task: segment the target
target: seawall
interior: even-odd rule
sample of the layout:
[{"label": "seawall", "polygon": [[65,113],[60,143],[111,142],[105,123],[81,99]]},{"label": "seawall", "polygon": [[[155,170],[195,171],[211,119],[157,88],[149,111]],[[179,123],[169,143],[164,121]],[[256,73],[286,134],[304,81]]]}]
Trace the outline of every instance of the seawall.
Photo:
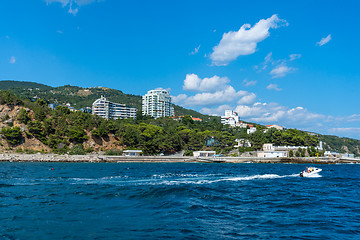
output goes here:
[{"label": "seawall", "polygon": [[166,163],[187,162],[221,163],[293,163],[316,164],[326,164],[349,163],[360,163],[360,159],[352,159],[348,158],[346,159],[322,157],[318,159],[316,157],[294,158],[268,158],[246,157],[218,157],[200,158],[188,157],[156,156],[124,157],[126,156],[111,156],[98,154],[80,155],[69,155],[47,154],[8,154],[0,154],[0,162],[72,162],[150,162],[162,162]]}]

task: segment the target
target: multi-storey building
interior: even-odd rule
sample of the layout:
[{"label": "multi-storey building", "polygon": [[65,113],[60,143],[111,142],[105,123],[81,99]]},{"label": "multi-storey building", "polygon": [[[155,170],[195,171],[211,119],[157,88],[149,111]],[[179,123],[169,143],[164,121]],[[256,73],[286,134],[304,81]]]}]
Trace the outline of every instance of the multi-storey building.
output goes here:
[{"label": "multi-storey building", "polygon": [[136,108],[126,106],[125,104],[113,103],[109,101],[103,96],[100,97],[102,98],[95,100],[92,106],[92,114],[97,115],[106,119],[121,119],[132,118],[136,118],[136,114],[137,110]]},{"label": "multi-storey building", "polygon": [[225,110],[225,116],[221,116],[221,123],[223,124],[227,124],[233,127],[235,127],[238,123],[239,125],[239,117],[237,113],[231,110]]},{"label": "multi-storey building", "polygon": [[155,90],[151,90],[146,93],[142,98],[142,114],[151,116],[155,118],[164,117],[169,117],[174,116],[174,109],[172,106],[171,102],[171,98],[167,90],[161,89],[157,89]]}]

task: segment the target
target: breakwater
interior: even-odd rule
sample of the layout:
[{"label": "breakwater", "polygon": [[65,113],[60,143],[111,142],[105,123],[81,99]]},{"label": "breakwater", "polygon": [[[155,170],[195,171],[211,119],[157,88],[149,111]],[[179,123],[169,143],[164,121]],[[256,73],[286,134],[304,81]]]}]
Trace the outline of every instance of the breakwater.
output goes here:
[{"label": "breakwater", "polygon": [[268,158],[246,157],[219,157],[199,158],[183,156],[141,156],[137,157],[115,156],[111,156],[98,154],[80,155],[69,155],[47,154],[12,154],[0,154],[0,161],[15,162],[165,162],[169,163],[184,162],[194,162],[217,163],[302,163],[325,164],[348,163],[360,163],[360,159],[351,158],[335,158],[321,157],[318,159],[315,157],[293,158]]}]

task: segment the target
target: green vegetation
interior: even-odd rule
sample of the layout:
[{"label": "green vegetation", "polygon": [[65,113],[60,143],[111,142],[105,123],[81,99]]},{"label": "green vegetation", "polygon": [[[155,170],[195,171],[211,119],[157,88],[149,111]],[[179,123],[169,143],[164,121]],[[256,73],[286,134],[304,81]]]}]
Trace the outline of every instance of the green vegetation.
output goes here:
[{"label": "green vegetation", "polygon": [[[360,140],[322,135],[315,136],[299,130],[293,129],[282,130],[268,129],[261,125],[254,124],[257,129],[255,133],[247,135],[245,128],[232,128],[219,122],[219,118],[203,115],[191,110],[176,106],[177,115],[185,115],[181,120],[177,121],[170,118],[164,118],[154,119],[148,116],[142,116],[139,110],[137,119],[115,120],[108,120],[83,112],[71,112],[67,107],[59,106],[54,110],[47,107],[47,102],[40,98],[35,101],[32,96],[37,94],[52,103],[56,98],[61,103],[69,102],[77,107],[88,106],[101,95],[111,96],[109,100],[139,107],[141,102],[140,96],[128,95],[116,90],[104,88],[94,88],[86,89],[70,86],[54,88],[33,83],[27,83],[27,87],[12,83],[7,85],[3,82],[0,82],[0,88],[9,88],[13,93],[6,91],[0,91],[0,103],[12,106],[18,105],[23,107],[15,118],[20,122],[26,125],[27,131],[22,132],[19,127],[5,127],[0,132],[11,146],[19,145],[23,140],[23,136],[30,138],[35,138],[51,148],[54,153],[84,154],[94,151],[93,147],[84,149],[84,143],[90,139],[96,142],[109,141],[110,137],[114,138],[120,149],[141,149],[145,155],[162,154],[171,154],[183,150],[185,155],[192,155],[193,151],[202,150],[214,150],[219,154],[228,154],[234,149],[235,139],[243,139],[251,141],[252,147],[239,147],[239,153],[261,149],[264,143],[273,143],[277,145],[308,146],[307,150],[289,151],[290,156],[305,156],[306,152],[311,156],[315,156],[317,152],[315,148],[318,144],[318,137],[322,139],[326,150],[342,152],[351,152],[359,155]],[[111,155],[121,154],[121,150],[111,149],[104,153]],[[202,122],[193,121],[189,115],[202,118]],[[14,94],[22,95],[21,99]]]},{"label": "green vegetation", "polygon": [[19,127],[15,127],[9,128],[11,127],[6,127],[2,129],[1,128],[1,133],[10,145],[17,145],[21,143],[23,139],[20,128]]},{"label": "green vegetation", "polygon": [[[0,81],[0,90],[8,90],[1,92],[6,93],[11,92],[23,100],[36,101],[35,97],[46,100],[46,103],[53,103],[57,102],[61,105],[68,103],[78,109],[86,107],[91,107],[93,102],[102,95],[107,97],[109,101],[125,104],[132,107],[136,107],[141,115],[142,98],[138,95],[126,94],[121,91],[104,87],[84,88],[68,85],[57,87],[53,87],[32,82],[8,81]],[[186,109],[176,105],[174,105],[175,115],[179,116],[184,115],[189,115],[206,120],[218,119],[220,118],[201,114],[193,110]],[[9,101],[1,103],[2,96],[0,94],[0,104],[10,103]]]}]

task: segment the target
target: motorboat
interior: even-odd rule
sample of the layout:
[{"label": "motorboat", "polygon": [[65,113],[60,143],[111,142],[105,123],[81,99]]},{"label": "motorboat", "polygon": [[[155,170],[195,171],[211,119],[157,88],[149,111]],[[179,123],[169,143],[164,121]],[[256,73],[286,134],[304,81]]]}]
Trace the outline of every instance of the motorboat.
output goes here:
[{"label": "motorboat", "polygon": [[300,173],[300,177],[308,177],[316,174],[322,171],[322,169],[314,167],[305,167],[307,168]]}]

